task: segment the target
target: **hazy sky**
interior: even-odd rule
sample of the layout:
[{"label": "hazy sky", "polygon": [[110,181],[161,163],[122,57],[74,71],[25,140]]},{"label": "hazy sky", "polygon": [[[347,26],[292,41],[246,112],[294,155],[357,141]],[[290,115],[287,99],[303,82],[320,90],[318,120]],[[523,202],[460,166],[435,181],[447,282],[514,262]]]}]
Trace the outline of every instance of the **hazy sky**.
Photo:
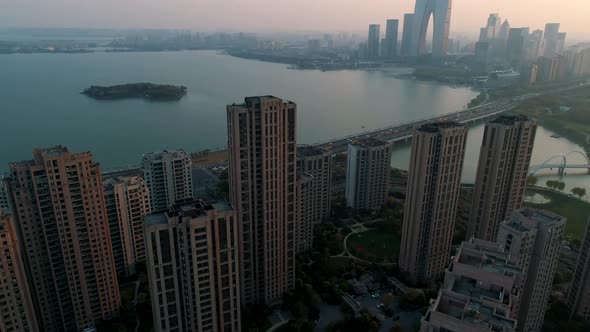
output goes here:
[{"label": "hazy sky", "polygon": [[[0,27],[60,27],[143,28],[183,28],[201,30],[259,31],[264,30],[291,31],[313,30],[330,31],[364,31],[369,23],[384,23],[386,18],[402,18],[404,13],[413,12],[414,0],[0,0]],[[590,35],[590,0],[453,0],[452,33],[466,32],[476,34],[487,18],[489,13],[498,11],[502,18],[508,18],[512,26],[528,26],[532,28],[542,28],[546,22],[562,22],[562,30],[578,38]]]}]

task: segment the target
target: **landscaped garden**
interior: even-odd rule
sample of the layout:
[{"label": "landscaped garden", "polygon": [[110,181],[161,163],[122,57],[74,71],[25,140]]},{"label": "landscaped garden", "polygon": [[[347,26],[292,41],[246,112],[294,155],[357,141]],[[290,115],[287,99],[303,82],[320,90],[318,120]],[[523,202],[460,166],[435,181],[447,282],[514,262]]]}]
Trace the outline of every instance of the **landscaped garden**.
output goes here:
[{"label": "landscaped garden", "polygon": [[395,234],[376,229],[373,229],[368,231],[351,235],[347,240],[347,247],[349,252],[357,258],[371,262],[378,263],[391,263],[396,262],[399,254],[400,244],[400,238]]}]

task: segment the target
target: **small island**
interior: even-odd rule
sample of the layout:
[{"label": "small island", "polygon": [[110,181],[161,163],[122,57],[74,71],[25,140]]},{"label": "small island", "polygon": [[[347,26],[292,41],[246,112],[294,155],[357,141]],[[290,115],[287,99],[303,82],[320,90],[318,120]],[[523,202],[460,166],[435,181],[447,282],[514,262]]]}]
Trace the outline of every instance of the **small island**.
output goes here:
[{"label": "small island", "polygon": [[105,87],[101,86],[91,86],[81,93],[97,100],[110,100],[134,98],[142,98],[151,101],[177,101],[183,98],[187,93],[187,89],[185,86],[163,85],[148,83],[136,83],[132,84],[128,84]]}]

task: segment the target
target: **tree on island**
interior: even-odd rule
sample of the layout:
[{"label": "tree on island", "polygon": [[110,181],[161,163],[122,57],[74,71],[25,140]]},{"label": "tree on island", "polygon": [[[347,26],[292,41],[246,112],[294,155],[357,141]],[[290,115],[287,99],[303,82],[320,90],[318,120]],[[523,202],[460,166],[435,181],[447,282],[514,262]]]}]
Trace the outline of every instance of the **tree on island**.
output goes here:
[{"label": "tree on island", "polygon": [[565,183],[561,181],[557,181],[557,185],[556,183],[557,188],[559,191],[563,191],[565,189],[566,185]]},{"label": "tree on island", "polygon": [[587,192],[585,188],[576,187],[570,190],[573,195],[580,197],[579,198],[586,196]]},{"label": "tree on island", "polygon": [[527,185],[530,186],[536,186],[539,180],[537,176],[531,175],[527,177]]}]

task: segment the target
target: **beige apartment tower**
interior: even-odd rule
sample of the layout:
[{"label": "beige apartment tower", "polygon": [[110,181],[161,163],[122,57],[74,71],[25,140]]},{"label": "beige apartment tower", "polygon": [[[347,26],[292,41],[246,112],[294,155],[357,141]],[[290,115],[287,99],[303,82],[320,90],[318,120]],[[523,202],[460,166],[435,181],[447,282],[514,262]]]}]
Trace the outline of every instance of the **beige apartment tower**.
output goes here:
[{"label": "beige apartment tower", "polygon": [[313,178],[309,186],[308,191],[310,195],[309,205],[306,206],[313,220],[314,224],[320,223],[330,215],[331,188],[332,176],[332,153],[322,148],[312,146],[298,147],[298,171],[307,174]]},{"label": "beige apartment tower", "polygon": [[404,217],[399,265],[401,270],[408,273],[419,282],[425,283],[432,282],[443,276],[445,270],[450,260],[453,232],[460,189],[460,185],[467,135],[467,128],[454,122],[442,122],[424,125],[414,130]]},{"label": "beige apartment tower", "polygon": [[77,331],[91,327],[99,320],[108,320],[118,313],[120,299],[99,164],[93,161],[91,152],[71,153],[64,147],[58,146],[53,148],[33,150],[33,160],[9,164],[11,172],[9,183],[13,204],[15,221],[24,256],[25,268],[32,292],[41,331]]},{"label": "beige apartment tower", "polygon": [[0,280],[0,300],[0,331],[4,331],[35,332],[40,331],[38,326],[29,286],[23,263],[23,259],[12,217],[9,215],[3,215],[0,209],[0,270],[2,273]]},{"label": "beige apartment tower", "polygon": [[566,222],[565,218],[549,212],[525,208],[516,210],[511,217],[500,225],[498,235],[497,242],[510,256],[511,263],[522,268],[524,274],[523,281],[523,293],[518,314],[518,332],[535,332],[541,330],[552,289],[553,282],[559,258],[562,238]]},{"label": "beige apartment tower", "polygon": [[391,156],[391,144],[384,140],[372,138],[366,138],[348,145],[347,166],[347,171],[345,189],[345,194],[347,206],[356,209],[376,210],[381,208],[386,201],[389,189]]},{"label": "beige apartment tower", "polygon": [[420,332],[468,331],[473,332],[515,332],[518,325],[515,317],[517,313],[520,299],[522,270],[510,263],[509,256],[496,243],[473,239],[469,242],[463,242],[445,273],[444,283],[436,299],[432,301],[430,308],[422,320]]},{"label": "beige apartment tower", "polygon": [[587,223],[586,228],[585,235],[582,242],[576,265],[572,283],[569,292],[567,300],[567,304],[570,311],[571,319],[581,318],[587,322],[590,322],[590,219]]},{"label": "beige apartment tower", "polygon": [[144,178],[150,194],[150,203],[152,211],[162,211],[167,210],[169,206],[175,204],[175,202],[193,198],[191,163],[191,158],[183,149],[170,151],[166,150],[154,153],[149,153],[144,155],[142,161],[142,166],[144,174]]},{"label": "beige apartment tower", "polygon": [[524,116],[503,115],[488,123],[485,128],[478,167],[467,235],[467,239],[473,237],[489,241],[495,241],[500,223],[510,217],[515,210],[521,208],[524,196],[537,125],[535,121],[531,120]]},{"label": "beige apartment tower", "polygon": [[297,188],[296,104],[271,96],[248,97],[242,105],[227,105],[230,198],[237,215],[240,235],[240,252],[242,284],[242,302],[246,304],[255,303],[263,303],[272,304],[280,301],[285,291],[294,287],[295,267],[295,241],[298,224],[297,199],[296,194]]},{"label": "beige apartment tower", "polygon": [[224,203],[207,204],[199,200],[186,200],[170,207],[168,211],[155,213],[145,218],[148,277],[154,318],[155,330],[159,332],[174,331],[178,332],[207,331],[240,332],[240,280],[238,238],[239,232],[235,213]]},{"label": "beige apartment tower", "polygon": [[107,214],[110,230],[113,252],[117,273],[128,276],[137,273],[135,268],[137,263],[145,260],[144,221],[144,217],[150,213],[149,192],[142,177],[136,176],[130,176],[128,177],[118,177],[105,180],[104,185],[104,189]]}]

